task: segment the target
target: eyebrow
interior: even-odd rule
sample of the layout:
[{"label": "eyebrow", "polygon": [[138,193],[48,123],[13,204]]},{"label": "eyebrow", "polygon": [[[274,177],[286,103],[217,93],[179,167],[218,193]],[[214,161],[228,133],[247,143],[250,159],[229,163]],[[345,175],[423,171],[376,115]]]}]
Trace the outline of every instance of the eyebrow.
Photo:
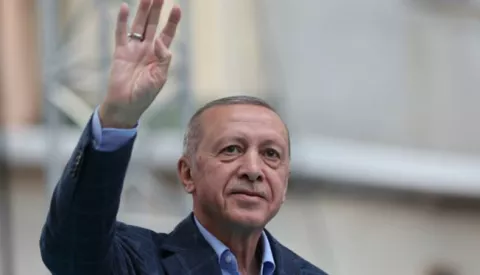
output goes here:
[{"label": "eyebrow", "polygon": [[275,145],[282,147],[281,141],[280,143],[279,140],[272,139],[268,139],[268,140],[263,141],[259,144],[262,146]]},{"label": "eyebrow", "polygon": [[[243,144],[248,144],[248,140],[247,139],[244,135],[240,133],[236,133],[236,134],[225,136],[213,143],[213,148],[218,150],[220,146],[228,141],[237,142]],[[278,138],[270,138],[266,140],[261,141],[260,144],[261,147],[266,146],[270,146],[274,145],[280,147],[277,149],[281,149],[282,153],[285,153],[282,151],[288,151],[288,149],[285,149],[284,146],[288,146],[288,142],[283,138],[279,136]],[[287,144],[282,144],[285,142]]]},{"label": "eyebrow", "polygon": [[233,141],[245,144],[246,142],[247,144],[247,139],[244,137],[240,135],[229,135],[221,138],[215,142],[214,141],[213,148],[217,149],[219,146],[228,141]]}]

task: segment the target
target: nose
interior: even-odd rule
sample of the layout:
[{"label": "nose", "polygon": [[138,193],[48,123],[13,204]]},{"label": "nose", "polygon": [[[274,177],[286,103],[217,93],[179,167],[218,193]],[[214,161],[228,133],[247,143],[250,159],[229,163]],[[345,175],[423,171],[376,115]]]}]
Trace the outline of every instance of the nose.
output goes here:
[{"label": "nose", "polygon": [[256,152],[250,152],[244,155],[244,156],[242,165],[240,171],[240,177],[251,182],[263,181],[264,176],[262,170],[261,160],[261,156]]}]

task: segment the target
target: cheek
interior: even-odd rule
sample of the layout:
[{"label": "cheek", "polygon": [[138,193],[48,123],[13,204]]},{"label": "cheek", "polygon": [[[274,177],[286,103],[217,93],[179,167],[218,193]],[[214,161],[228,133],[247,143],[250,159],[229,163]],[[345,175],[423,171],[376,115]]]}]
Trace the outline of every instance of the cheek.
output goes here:
[{"label": "cheek", "polygon": [[224,167],[216,163],[204,163],[199,167],[198,171],[201,172],[195,180],[194,178],[198,190],[203,196],[211,198],[216,197],[222,196],[225,186],[228,181],[228,177],[226,175]]},{"label": "cheek", "polygon": [[285,196],[288,184],[288,180],[287,173],[280,172],[276,171],[274,171],[268,176],[272,195],[272,200],[276,202],[277,201],[283,201],[284,196]]}]

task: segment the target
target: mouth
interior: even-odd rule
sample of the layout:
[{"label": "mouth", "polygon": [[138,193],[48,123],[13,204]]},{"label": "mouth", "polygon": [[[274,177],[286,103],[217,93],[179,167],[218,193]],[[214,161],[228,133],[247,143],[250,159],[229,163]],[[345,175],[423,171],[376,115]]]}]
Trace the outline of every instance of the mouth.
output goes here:
[{"label": "mouth", "polygon": [[231,195],[240,196],[248,198],[259,198],[264,199],[264,196],[261,194],[255,192],[247,191],[235,191],[231,193]]}]

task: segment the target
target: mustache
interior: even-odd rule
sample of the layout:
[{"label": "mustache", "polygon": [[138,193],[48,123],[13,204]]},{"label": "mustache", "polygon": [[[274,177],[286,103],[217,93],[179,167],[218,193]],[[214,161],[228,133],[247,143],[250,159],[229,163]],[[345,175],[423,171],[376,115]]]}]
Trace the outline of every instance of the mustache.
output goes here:
[{"label": "mustache", "polygon": [[263,184],[255,183],[240,183],[235,185],[228,191],[228,194],[244,194],[252,196],[257,196],[266,199],[267,197],[267,193],[264,186],[262,188]]}]

